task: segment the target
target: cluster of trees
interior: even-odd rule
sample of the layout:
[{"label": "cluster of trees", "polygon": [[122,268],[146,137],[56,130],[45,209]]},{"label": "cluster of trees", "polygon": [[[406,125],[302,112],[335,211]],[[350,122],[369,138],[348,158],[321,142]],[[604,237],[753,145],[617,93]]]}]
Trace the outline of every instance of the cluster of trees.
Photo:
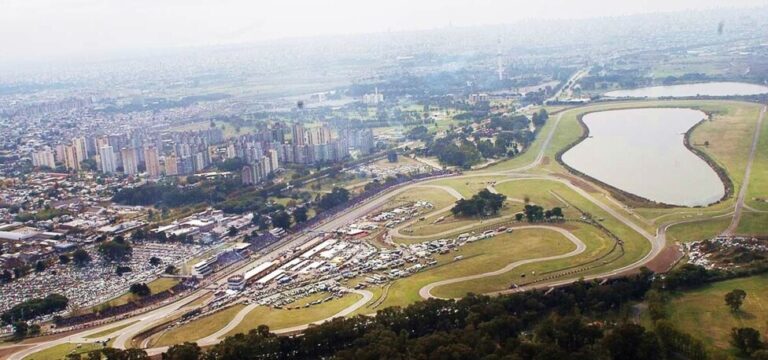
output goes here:
[{"label": "cluster of trees", "polygon": [[43,298],[30,299],[14,306],[0,315],[0,320],[7,324],[10,324],[16,321],[24,321],[33,319],[39,316],[54,313],[66,309],[69,300],[65,296],[58,294],[51,294]]},{"label": "cluster of trees", "polygon": [[484,216],[495,215],[503,206],[506,196],[502,194],[494,194],[487,189],[483,189],[477,194],[473,195],[471,199],[461,199],[457,201],[451,211],[454,215],[461,216]]},{"label": "cluster of trees", "polygon": [[512,132],[527,131],[529,128],[530,123],[530,119],[524,115],[520,114],[513,115],[501,114],[493,114],[490,119],[490,127],[495,129]]},{"label": "cluster of trees", "polygon": [[433,136],[425,126],[419,125],[411,129],[406,133],[406,137],[411,140],[420,140],[426,142],[433,140]]},{"label": "cluster of trees", "polygon": [[234,157],[236,158],[227,159],[218,164],[217,167],[222,171],[234,172],[241,171],[246,162],[242,159],[238,157]]},{"label": "cluster of trees", "polygon": [[349,201],[350,195],[349,191],[343,188],[334,187],[330,193],[322,195],[318,203],[318,207],[323,210],[327,210],[347,202]]},{"label": "cluster of trees", "polygon": [[549,118],[549,114],[548,114],[547,110],[542,108],[539,112],[533,114],[531,120],[534,125],[538,128],[539,128],[544,125]]},{"label": "cluster of trees", "polygon": [[143,297],[147,296],[151,294],[151,290],[150,288],[147,284],[143,283],[135,283],[130,286],[129,291],[130,293],[138,296]]},{"label": "cluster of trees", "polygon": [[112,239],[114,240],[103,242],[99,245],[98,250],[99,254],[107,261],[114,261],[119,262],[123,261],[132,255],[132,248],[130,244],[125,240],[123,236],[117,236]]},{"label": "cluster of trees", "polygon": [[435,140],[430,146],[430,152],[436,156],[442,164],[457,166],[464,168],[468,168],[482,160],[482,155],[474,143],[462,138],[457,140],[455,136],[448,136]]},{"label": "cluster of trees", "polygon": [[12,324],[13,328],[13,334],[16,339],[20,339],[29,336],[34,336],[39,335],[41,331],[41,327],[36,324],[30,325],[24,321],[17,321]]},{"label": "cluster of trees", "polygon": [[[77,266],[82,267],[88,265],[92,260],[91,256],[90,255],[86,250],[82,249],[76,249],[72,254],[72,262]],[[61,258],[60,261],[62,261]]]},{"label": "cluster of trees", "polygon": [[170,183],[147,183],[137,187],[131,188],[124,188],[113,195],[112,201],[120,204],[129,205],[155,205],[161,207],[177,207],[195,204],[205,203],[216,204],[225,201],[229,195],[230,195],[243,187],[237,178],[219,179],[203,180],[197,181],[194,185],[184,186],[180,186]]},{"label": "cluster of trees", "polygon": [[555,207],[546,211],[542,206],[526,204],[523,213],[516,214],[516,221],[522,221],[524,217],[528,222],[537,222],[546,220],[557,219],[562,219],[564,215],[560,207]]}]

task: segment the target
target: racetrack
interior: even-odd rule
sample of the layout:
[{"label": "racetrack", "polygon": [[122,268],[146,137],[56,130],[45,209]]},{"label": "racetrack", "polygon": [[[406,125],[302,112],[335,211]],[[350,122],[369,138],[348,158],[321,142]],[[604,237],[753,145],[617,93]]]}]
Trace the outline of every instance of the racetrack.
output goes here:
[{"label": "racetrack", "polygon": [[[545,174],[528,174],[524,172],[537,168],[542,162],[556,132],[564,114],[575,110],[566,110],[558,114],[541,144],[535,157],[530,163],[513,169],[499,170],[488,169],[471,173],[408,183],[389,189],[367,201],[356,205],[320,224],[311,231],[295,235],[267,248],[260,257],[233,273],[241,274],[258,264],[276,259],[282,254],[312,239],[316,232],[328,232],[347,224],[378,209],[397,196],[407,191],[425,187],[442,189],[457,199],[463,197],[456,189],[436,183],[445,179],[464,179],[493,176],[505,177],[495,184],[520,180],[554,181],[564,185],[645,239],[650,243],[650,250],[639,259],[622,267],[589,276],[585,279],[610,277],[638,269],[656,257],[666,245],[666,230],[673,225],[691,220],[682,220],[666,223],[658,227],[655,234],[648,233],[637,221],[644,221],[635,214],[620,206],[608,204],[609,198],[599,200],[591,193],[562,177]],[[186,297],[169,303],[149,312],[83,331],[74,335],[24,348],[8,358],[19,360],[30,354],[64,343],[85,343],[115,337],[113,346],[117,348],[128,348],[136,335],[190,309],[181,309],[188,303],[208,293],[208,289],[200,289]],[[431,291],[440,286],[502,274],[523,265],[575,256],[585,251],[586,247],[583,241],[565,229],[544,225],[524,225],[516,228],[535,228],[558,231],[576,245],[576,249],[568,253],[546,257],[516,261],[494,271],[450,279],[445,279],[426,285],[419,290],[419,295],[423,298],[433,297]],[[223,336],[239,325],[254,306],[250,305],[241,311],[224,327],[199,341],[201,347],[218,343]],[[361,290],[349,290],[362,295],[361,299],[333,316],[313,323],[318,323],[337,317],[349,315],[373,299],[372,292]],[[577,279],[567,278],[542,283],[518,289],[501,291],[496,293],[506,293],[534,288],[556,286],[571,283]],[[85,339],[90,334],[94,334],[119,325],[136,322],[101,339]],[[312,324],[306,324],[283,329],[275,329],[275,333],[290,333],[302,331]],[[741,211],[744,196],[740,191],[734,223],[738,224],[738,215]],[[147,349],[149,354],[159,354],[168,348],[162,347]],[[441,234],[424,236],[401,235],[397,234],[402,237],[419,238],[435,237]],[[220,286],[226,282],[226,275],[215,284]],[[434,212],[429,216],[434,216],[447,208]],[[760,122],[765,115],[765,108],[761,114]],[[449,231],[455,233],[460,228]],[[754,156],[754,147],[750,157]]]},{"label": "racetrack", "polygon": [[434,288],[446,285],[500,275],[508,272],[520,266],[533,263],[553,260],[562,259],[578,255],[582,253],[586,250],[586,246],[583,241],[570,232],[564,229],[552,226],[542,225],[525,225],[512,227],[514,229],[540,229],[558,232],[564,236],[577,247],[573,250],[564,254],[538,258],[520,260],[509,264],[500,269],[484,273],[443,280],[431,283],[423,287],[418,291],[422,299],[435,298],[431,293]]}]

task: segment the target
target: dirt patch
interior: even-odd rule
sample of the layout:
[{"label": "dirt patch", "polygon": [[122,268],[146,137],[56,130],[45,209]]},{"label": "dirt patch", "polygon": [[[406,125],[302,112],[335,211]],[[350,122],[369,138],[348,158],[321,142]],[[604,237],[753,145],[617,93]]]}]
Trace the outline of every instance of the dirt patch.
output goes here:
[{"label": "dirt patch", "polygon": [[592,193],[596,193],[600,191],[591,184],[579,177],[568,174],[556,174],[556,176],[560,177],[567,180],[576,186],[582,189],[587,192]]},{"label": "dirt patch", "polygon": [[680,249],[678,245],[672,245],[666,247],[654,258],[649,262],[645,266],[656,273],[662,273],[666,272],[672,268],[675,264],[683,255],[683,253]]},{"label": "dirt patch", "polygon": [[32,345],[17,345],[19,346],[14,346],[2,348],[0,348],[0,360],[2,360],[6,359],[13,354],[19,351],[23,350],[27,348],[32,347]]},{"label": "dirt patch", "polygon": [[541,165],[547,165],[549,164],[551,159],[549,158],[551,157],[546,156],[542,158]]}]

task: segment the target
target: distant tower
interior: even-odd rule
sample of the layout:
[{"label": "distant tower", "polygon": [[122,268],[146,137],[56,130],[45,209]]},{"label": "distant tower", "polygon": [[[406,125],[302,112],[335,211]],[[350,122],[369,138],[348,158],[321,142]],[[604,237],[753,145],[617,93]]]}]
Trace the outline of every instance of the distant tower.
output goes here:
[{"label": "distant tower", "polygon": [[501,41],[500,37],[497,40],[497,67],[498,79],[499,81],[503,80],[504,70],[502,64],[501,42]]}]

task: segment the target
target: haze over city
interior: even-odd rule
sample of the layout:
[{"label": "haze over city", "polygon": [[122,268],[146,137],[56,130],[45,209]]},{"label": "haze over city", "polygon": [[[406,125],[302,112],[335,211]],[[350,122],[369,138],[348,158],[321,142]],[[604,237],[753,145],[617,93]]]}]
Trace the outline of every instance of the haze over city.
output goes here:
[{"label": "haze over city", "polygon": [[400,0],[372,3],[351,0],[321,1],[294,0],[275,2],[184,0],[157,1],[77,0],[5,0],[0,5],[0,42],[3,47],[3,62],[33,61],[39,63],[62,58],[82,60],[93,55],[130,55],[137,51],[160,50],[170,47],[200,46],[247,43],[286,38],[422,30],[442,28],[518,23],[524,27],[527,21],[608,17],[650,13],[755,7],[767,5],[764,0],[705,1],[683,0],[666,1],[658,0],[624,2],[551,0],[534,2],[485,0],[472,2],[453,0],[404,1]]}]

